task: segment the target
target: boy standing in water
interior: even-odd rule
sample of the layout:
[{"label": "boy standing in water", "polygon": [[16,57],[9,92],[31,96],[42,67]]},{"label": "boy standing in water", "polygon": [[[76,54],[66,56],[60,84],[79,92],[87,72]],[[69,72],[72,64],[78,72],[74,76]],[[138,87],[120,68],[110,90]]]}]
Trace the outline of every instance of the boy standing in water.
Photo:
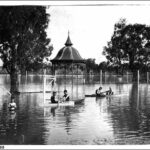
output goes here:
[{"label": "boy standing in water", "polygon": [[10,103],[9,103],[8,107],[10,110],[14,110],[18,107],[17,106],[15,102],[13,97]]}]

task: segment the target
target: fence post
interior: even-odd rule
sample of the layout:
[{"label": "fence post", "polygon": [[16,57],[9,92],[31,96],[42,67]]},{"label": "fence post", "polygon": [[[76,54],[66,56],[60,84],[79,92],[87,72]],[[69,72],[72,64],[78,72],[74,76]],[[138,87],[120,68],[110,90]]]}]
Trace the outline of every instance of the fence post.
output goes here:
[{"label": "fence post", "polygon": [[104,75],[105,77],[105,84],[106,82],[106,70]]},{"label": "fence post", "polygon": [[137,83],[139,84],[140,77],[139,74],[139,69],[137,72]]},{"label": "fence post", "polygon": [[45,98],[46,86],[46,69],[44,69],[43,80],[43,101],[45,105]]},{"label": "fence post", "polygon": [[147,84],[149,81],[149,72],[147,72]]},{"label": "fence post", "polygon": [[100,85],[102,85],[102,70],[100,70]]},{"label": "fence post", "polygon": [[127,72],[127,84],[128,82],[128,70]]}]

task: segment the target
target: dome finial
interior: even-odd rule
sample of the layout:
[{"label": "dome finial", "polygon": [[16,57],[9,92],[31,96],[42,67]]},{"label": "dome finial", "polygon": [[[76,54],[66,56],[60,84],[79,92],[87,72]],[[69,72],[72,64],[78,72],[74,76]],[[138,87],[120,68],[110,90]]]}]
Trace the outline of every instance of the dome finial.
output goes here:
[{"label": "dome finial", "polygon": [[67,40],[65,44],[67,46],[72,46],[73,45],[70,39],[70,33],[68,29],[68,36]]}]

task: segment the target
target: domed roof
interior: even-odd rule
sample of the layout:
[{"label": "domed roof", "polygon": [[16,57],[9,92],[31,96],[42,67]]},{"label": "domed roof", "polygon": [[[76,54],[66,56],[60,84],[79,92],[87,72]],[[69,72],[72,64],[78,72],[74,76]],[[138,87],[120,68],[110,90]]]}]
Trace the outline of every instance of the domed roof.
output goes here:
[{"label": "domed roof", "polygon": [[70,39],[70,37],[68,33],[68,37],[64,47],[60,49],[58,53],[54,59],[51,61],[54,63],[61,62],[72,63],[70,62],[77,63],[83,63],[84,61],[84,60],[80,55],[78,51],[78,50],[71,46],[73,45]]}]

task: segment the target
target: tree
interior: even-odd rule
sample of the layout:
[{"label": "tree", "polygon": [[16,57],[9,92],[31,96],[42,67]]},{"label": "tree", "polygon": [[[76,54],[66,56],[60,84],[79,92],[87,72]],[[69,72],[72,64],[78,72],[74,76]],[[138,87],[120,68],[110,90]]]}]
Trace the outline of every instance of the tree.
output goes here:
[{"label": "tree", "polygon": [[10,91],[13,93],[18,92],[18,84],[17,86],[18,80],[17,76],[20,71],[35,69],[34,70],[38,69],[42,67],[43,61],[43,59],[50,56],[53,48],[50,45],[50,40],[51,39],[47,38],[46,30],[48,26],[49,20],[49,14],[46,13],[46,7],[40,6],[7,6],[5,7],[0,7],[0,58],[2,59],[3,63],[3,68],[5,68],[10,75],[11,85]]},{"label": "tree", "polygon": [[104,61],[102,61],[99,65],[99,70],[103,70],[106,71],[107,70],[109,65],[108,62]]},{"label": "tree", "polygon": [[90,59],[86,59],[85,63],[86,61],[86,67],[88,75],[90,72],[90,71],[94,71],[94,72],[98,71],[98,64],[95,63],[95,59],[89,58]]},{"label": "tree", "polygon": [[150,61],[146,58],[147,54],[146,50],[146,46],[150,41],[150,27],[142,24],[126,24],[126,20],[125,19],[121,19],[118,23],[115,24],[114,33],[111,38],[111,41],[108,42],[107,46],[104,47],[103,54],[106,56],[107,60],[115,65],[118,65],[119,68],[123,68],[122,67],[125,63],[127,67],[128,64],[128,66],[131,71],[135,71],[136,69],[140,69],[142,65],[147,63],[147,61]]}]

